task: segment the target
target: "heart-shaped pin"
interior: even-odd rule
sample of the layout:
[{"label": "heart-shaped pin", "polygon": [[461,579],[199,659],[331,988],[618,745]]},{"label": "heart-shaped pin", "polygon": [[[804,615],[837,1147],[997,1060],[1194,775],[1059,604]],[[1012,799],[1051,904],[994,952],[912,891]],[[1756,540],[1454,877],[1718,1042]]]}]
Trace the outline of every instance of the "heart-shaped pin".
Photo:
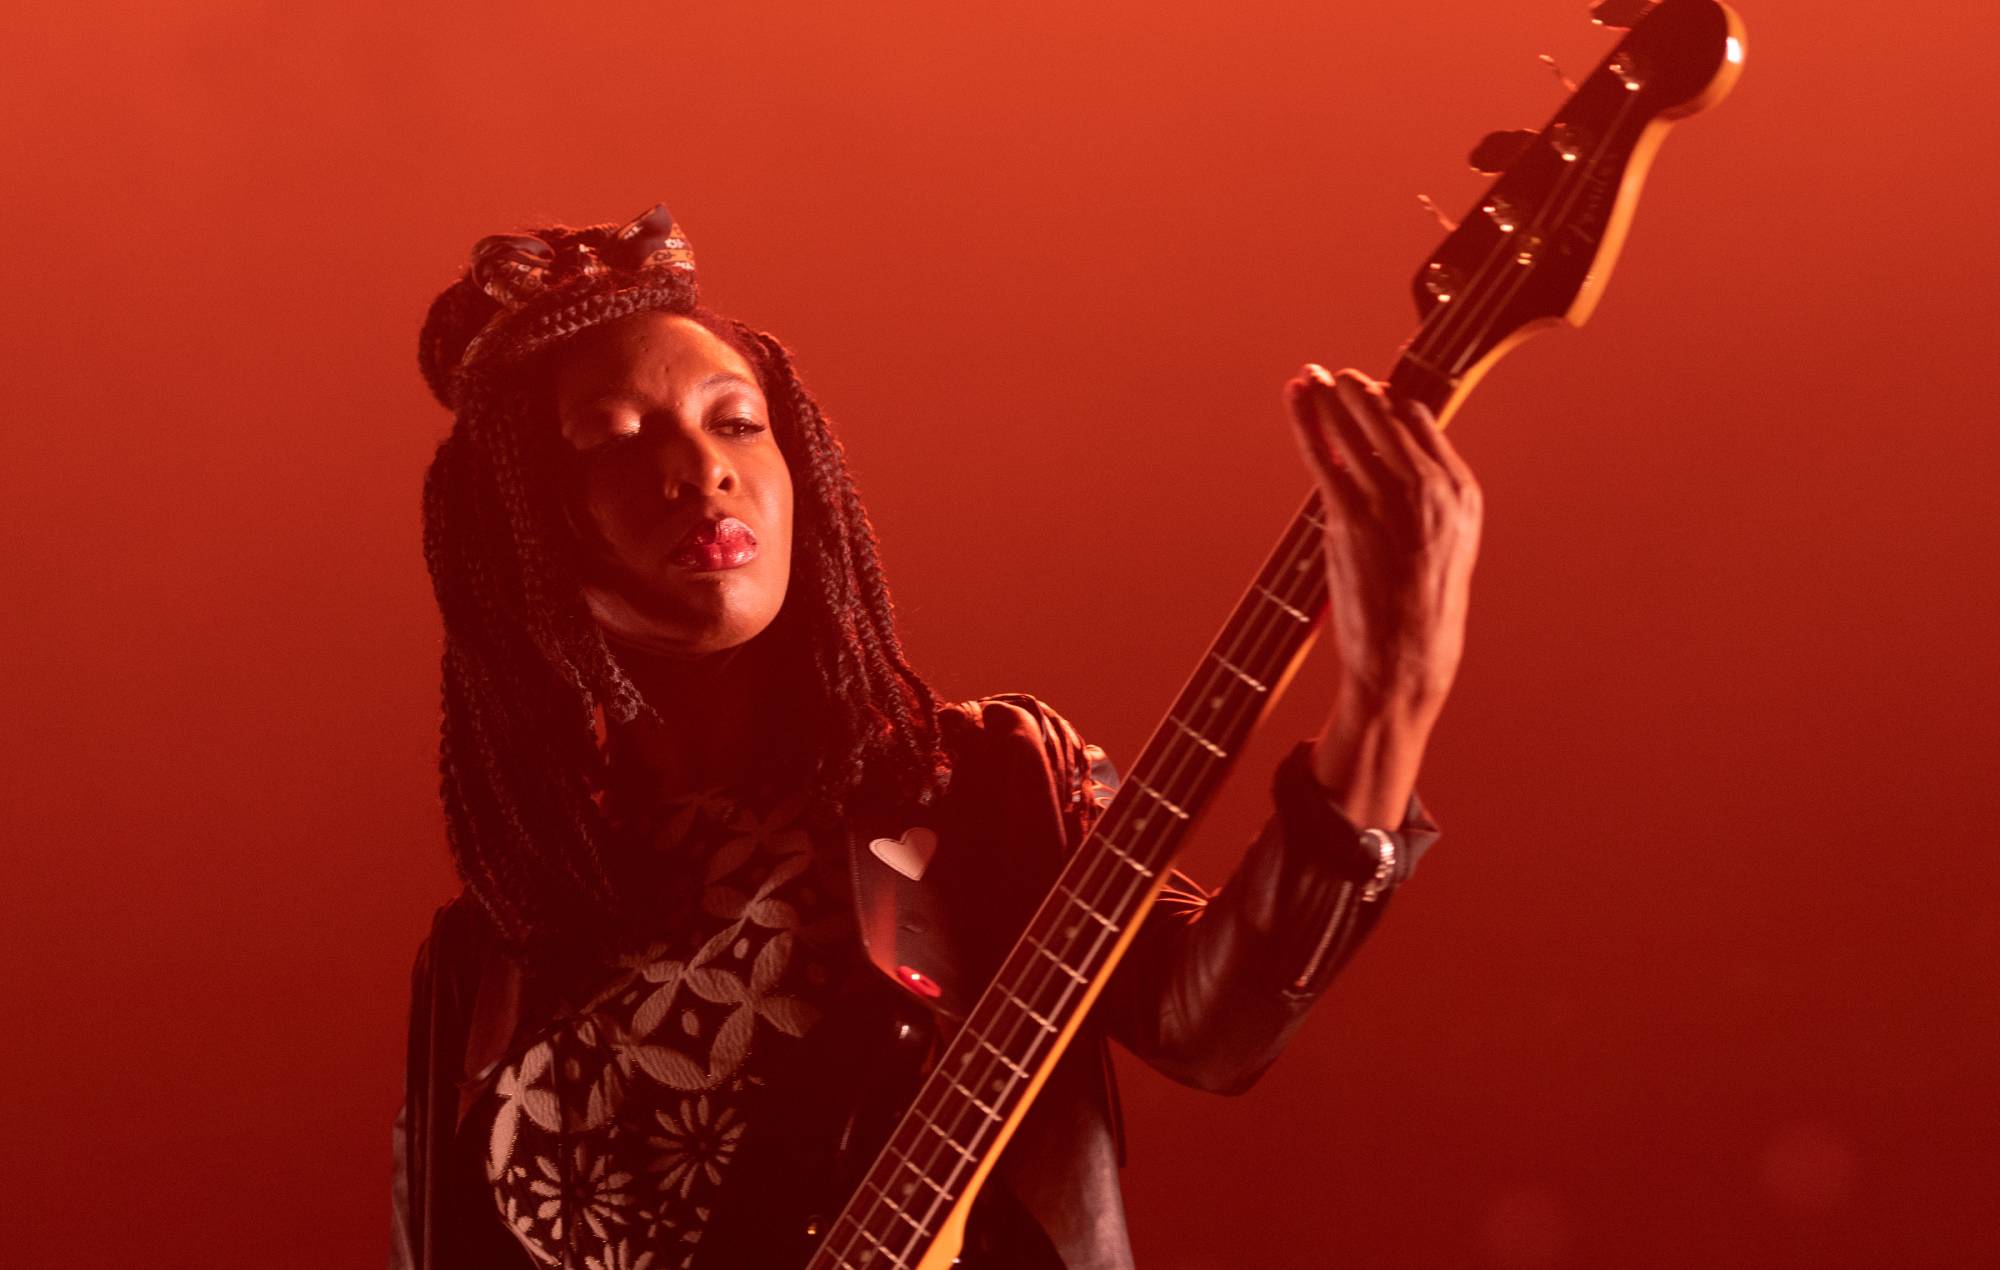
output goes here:
[{"label": "heart-shaped pin", "polygon": [[869,843],[871,853],[888,866],[911,880],[921,880],[937,848],[938,840],[935,831],[920,826],[907,829],[900,838],[876,838]]}]

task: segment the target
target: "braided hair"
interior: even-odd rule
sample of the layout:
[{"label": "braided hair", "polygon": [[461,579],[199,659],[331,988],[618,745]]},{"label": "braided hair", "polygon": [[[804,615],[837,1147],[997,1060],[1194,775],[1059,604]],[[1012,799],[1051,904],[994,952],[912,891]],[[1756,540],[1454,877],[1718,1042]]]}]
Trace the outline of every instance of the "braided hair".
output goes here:
[{"label": "braided hair", "polygon": [[[435,397],[454,412],[453,428],[436,450],[423,486],[424,553],[444,627],[440,787],[450,851],[461,879],[504,941],[519,950],[614,952],[645,934],[638,904],[629,904],[613,823],[603,810],[609,767],[598,743],[598,711],[622,724],[672,703],[646,702],[588,611],[580,582],[577,542],[560,502],[561,439],[551,389],[554,354],[575,333],[632,314],[656,309],[696,319],[747,358],[770,405],[773,429],[794,486],[794,547],[787,599],[762,640],[776,649],[784,684],[798,696],[786,712],[809,728],[820,759],[808,791],[813,812],[823,823],[859,807],[930,800],[949,778],[932,692],[902,653],[873,532],[838,443],[780,340],[701,306],[693,274],[673,268],[589,272],[506,314],[468,275],[444,290],[431,305],[419,339],[419,365]],[[605,238],[610,227],[532,231],[555,248]]]}]

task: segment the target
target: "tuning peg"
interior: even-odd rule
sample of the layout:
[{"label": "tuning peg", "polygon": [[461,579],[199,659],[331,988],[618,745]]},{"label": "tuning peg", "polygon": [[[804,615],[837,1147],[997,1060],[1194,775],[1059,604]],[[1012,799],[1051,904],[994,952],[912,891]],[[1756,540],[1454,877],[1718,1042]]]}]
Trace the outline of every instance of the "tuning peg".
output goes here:
[{"label": "tuning peg", "polygon": [[1467,159],[1473,170],[1488,175],[1495,175],[1505,171],[1534,145],[1539,135],[1533,130],[1498,130],[1488,134],[1477,143]]},{"label": "tuning peg", "polygon": [[1653,0],[1601,0],[1591,8],[1592,23],[1612,29],[1632,29],[1656,6]]},{"label": "tuning peg", "polygon": [[1578,86],[1562,70],[1553,56],[1547,53],[1541,53],[1538,58],[1554,75],[1566,92],[1574,94]]},{"label": "tuning peg", "polygon": [[1448,233],[1455,231],[1459,223],[1452,218],[1427,194],[1419,193],[1417,197],[1419,203],[1438,223]]}]

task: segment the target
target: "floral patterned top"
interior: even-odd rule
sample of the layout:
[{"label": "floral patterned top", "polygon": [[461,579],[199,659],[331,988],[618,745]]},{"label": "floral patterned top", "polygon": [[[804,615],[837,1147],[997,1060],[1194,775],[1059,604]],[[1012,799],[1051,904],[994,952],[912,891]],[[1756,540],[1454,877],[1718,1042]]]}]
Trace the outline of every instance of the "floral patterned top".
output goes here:
[{"label": "floral patterned top", "polygon": [[678,933],[609,969],[606,981],[532,1037],[525,1049],[499,1069],[486,1172],[500,1216],[537,1264],[573,1270],[684,1270],[692,1260],[755,1105],[750,1095],[764,1083],[777,1058],[815,1025],[833,989],[842,948],[852,947],[852,914],[819,875],[797,796],[760,808],[713,790],[656,808],[646,830],[655,847],[699,874],[669,928]]}]

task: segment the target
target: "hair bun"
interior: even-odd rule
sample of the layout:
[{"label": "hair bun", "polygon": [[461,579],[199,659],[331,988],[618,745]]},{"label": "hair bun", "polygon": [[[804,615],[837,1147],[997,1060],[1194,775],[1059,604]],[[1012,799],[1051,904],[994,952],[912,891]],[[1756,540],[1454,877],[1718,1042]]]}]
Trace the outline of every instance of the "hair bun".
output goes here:
[{"label": "hair bun", "polygon": [[419,368],[433,396],[448,409],[455,409],[455,372],[466,349],[474,337],[501,307],[471,279],[469,272],[433,299],[420,332],[418,354]]},{"label": "hair bun", "polygon": [[[434,397],[448,409],[456,410],[460,364],[472,342],[502,308],[521,309],[546,297],[574,297],[594,279],[611,275],[664,274],[673,278],[692,304],[696,296],[693,251],[664,204],[658,204],[622,226],[614,223],[577,227],[555,224],[487,238],[474,245],[474,264],[432,301],[419,336],[419,368]],[[533,285],[510,284],[505,274],[490,275],[488,245],[519,244],[525,238],[535,250],[526,260]]]}]

